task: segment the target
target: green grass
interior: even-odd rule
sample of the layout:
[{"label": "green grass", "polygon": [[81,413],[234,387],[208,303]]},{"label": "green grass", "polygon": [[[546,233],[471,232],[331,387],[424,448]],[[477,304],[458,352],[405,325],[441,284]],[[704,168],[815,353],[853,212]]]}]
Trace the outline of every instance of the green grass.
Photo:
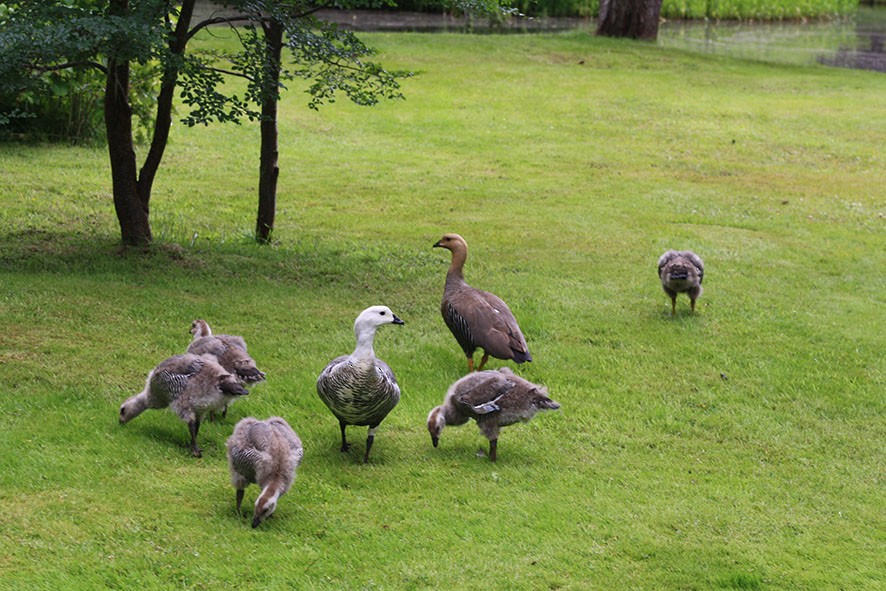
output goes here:
[{"label": "green grass", "polygon": [[[105,151],[54,146],[0,146],[0,589],[479,589],[870,590],[884,587],[884,376],[886,265],[886,121],[882,116],[886,78],[875,73],[735,61],[574,34],[533,36],[365,35],[387,66],[413,68],[421,74],[404,85],[407,100],[366,110],[342,102],[312,113],[295,85],[283,104],[278,226],[272,248],[249,243],[256,203],[258,131],[254,125],[175,129],[154,193],[151,212],[158,243],[150,254],[120,253]],[[447,230],[462,233],[470,244],[467,279],[506,298],[520,321],[535,359],[519,373],[546,386],[563,409],[503,431],[496,465],[476,453],[487,445],[473,425],[445,430],[439,449],[432,449],[423,420],[466,365],[437,311],[448,258],[430,246]],[[268,380],[199,434],[204,458],[189,458],[187,428],[169,412],[150,411],[124,427],[116,424],[117,408],[158,361],[184,349],[195,317],[205,317],[216,330],[244,335]],[[379,429],[369,466],[359,465],[365,431],[353,429],[354,453],[339,454],[337,424],[314,393],[314,380],[328,360],[353,348],[352,321],[362,307],[387,303],[407,324],[380,330],[375,349],[397,372],[404,398]],[[257,531],[235,515],[223,444],[240,416],[285,416],[305,441],[306,455],[295,486]],[[695,316],[681,298],[675,318],[654,272],[658,254],[669,248],[694,248],[706,260],[706,290]]]}]

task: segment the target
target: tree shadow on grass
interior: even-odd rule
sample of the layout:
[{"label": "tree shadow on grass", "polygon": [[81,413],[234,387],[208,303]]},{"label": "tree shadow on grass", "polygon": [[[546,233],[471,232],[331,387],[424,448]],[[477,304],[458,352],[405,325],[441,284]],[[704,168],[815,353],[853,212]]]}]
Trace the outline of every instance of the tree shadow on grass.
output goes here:
[{"label": "tree shadow on grass", "polygon": [[109,274],[146,280],[155,275],[174,279],[177,273],[188,280],[203,279],[215,282],[234,278],[238,281],[269,281],[290,283],[306,287],[363,289],[394,280],[410,282],[441,276],[447,264],[428,249],[414,251],[375,242],[331,240],[305,240],[282,246],[259,245],[247,239],[212,242],[205,240],[195,246],[157,240],[148,248],[123,248],[118,237],[107,234],[68,233],[29,228],[0,232],[0,269],[21,273],[51,273],[84,275]]}]

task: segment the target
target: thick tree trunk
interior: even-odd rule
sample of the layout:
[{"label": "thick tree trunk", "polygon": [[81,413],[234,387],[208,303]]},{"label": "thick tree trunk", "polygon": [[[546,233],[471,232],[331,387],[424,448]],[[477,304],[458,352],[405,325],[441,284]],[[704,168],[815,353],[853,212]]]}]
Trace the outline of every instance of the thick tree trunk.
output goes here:
[{"label": "thick tree trunk", "polygon": [[[104,102],[104,112],[111,167],[114,204],[120,226],[123,245],[131,246],[145,246],[153,241],[149,218],[149,206],[153,183],[167,144],[171,123],[172,106],[179,70],[171,65],[164,74],[158,98],[156,117],[150,149],[141,170],[137,171],[136,158],[132,130],[132,110],[129,101],[129,88],[130,66],[128,62],[118,62],[109,59]],[[195,0],[184,0],[181,5],[177,26],[169,42],[171,53],[179,55],[184,52]],[[129,0],[110,0],[109,13],[115,16],[125,16],[130,11]]]},{"label": "thick tree trunk", "polygon": [[283,28],[279,22],[272,21],[264,25],[264,31],[266,46],[266,68],[264,81],[265,89],[262,105],[259,193],[259,201],[256,226],[256,241],[263,243],[270,242],[275,220],[277,182],[279,174],[278,161],[278,137],[277,114],[279,94],[280,61],[282,49]]},{"label": "thick tree trunk", "polygon": [[655,41],[657,38],[662,0],[601,0],[599,14],[597,34],[605,36],[618,37]]},{"label": "thick tree trunk", "polygon": [[136,163],[132,132],[132,111],[128,100],[129,82],[129,62],[119,63],[109,60],[104,101],[104,112],[112,179],[113,201],[120,226],[123,245],[131,246],[145,246],[153,240],[149,220],[148,202],[140,192],[137,180]]}]

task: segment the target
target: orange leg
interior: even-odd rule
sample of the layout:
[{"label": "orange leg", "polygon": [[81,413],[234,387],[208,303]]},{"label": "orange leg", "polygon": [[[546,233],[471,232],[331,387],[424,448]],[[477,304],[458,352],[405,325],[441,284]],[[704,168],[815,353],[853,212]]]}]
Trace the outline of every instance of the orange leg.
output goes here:
[{"label": "orange leg", "polygon": [[672,316],[675,315],[676,297],[672,297]]},{"label": "orange leg", "polygon": [[477,371],[481,371],[485,365],[488,360],[489,356],[488,354],[484,354],[482,358],[479,366],[477,370]]},{"label": "orange leg", "polygon": [[474,371],[473,366],[474,368],[474,362],[472,357],[468,357],[468,373],[472,373]]}]

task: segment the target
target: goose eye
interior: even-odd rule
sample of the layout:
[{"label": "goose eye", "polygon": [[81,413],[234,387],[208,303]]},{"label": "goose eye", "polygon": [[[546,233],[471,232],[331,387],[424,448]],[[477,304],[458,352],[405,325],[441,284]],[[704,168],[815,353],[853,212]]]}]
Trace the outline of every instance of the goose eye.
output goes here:
[{"label": "goose eye", "polygon": [[381,316],[385,316],[386,314],[386,312],[385,311],[381,311],[380,314]]}]

